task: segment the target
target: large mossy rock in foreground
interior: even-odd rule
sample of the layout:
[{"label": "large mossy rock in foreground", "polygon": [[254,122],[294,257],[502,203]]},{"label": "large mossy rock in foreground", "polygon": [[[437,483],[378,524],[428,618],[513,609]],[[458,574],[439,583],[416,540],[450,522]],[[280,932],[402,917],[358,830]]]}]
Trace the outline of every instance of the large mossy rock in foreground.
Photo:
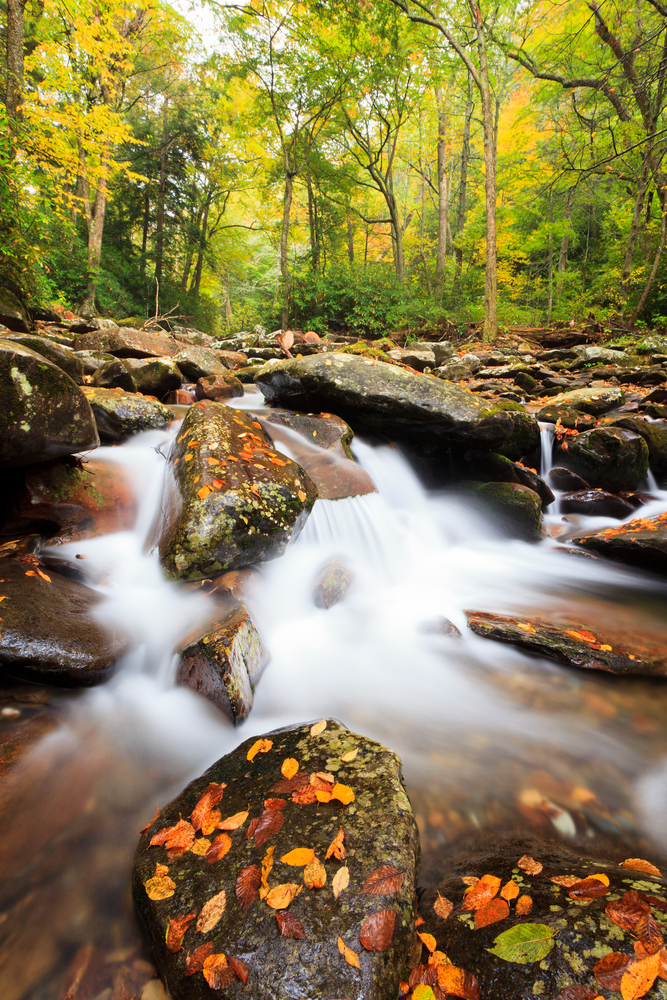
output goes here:
[{"label": "large mossy rock in foreground", "polygon": [[656,517],[635,519],[617,527],[609,528],[591,535],[582,536],[576,539],[577,543],[601,555],[644,569],[667,575],[667,514],[664,513]]},{"label": "large mossy rock in foreground", "polygon": [[540,496],[533,490],[526,486],[520,484],[504,482],[471,482],[465,484],[467,494],[485,513],[489,514],[502,532],[510,537],[530,542],[541,540],[543,533],[542,504]]},{"label": "large mossy rock in foreground", "polygon": [[[421,899],[420,914],[426,922],[419,930],[434,935],[438,953],[444,953],[453,966],[437,963],[437,980],[444,994],[482,1000],[534,1000],[535,996],[556,1000],[593,1000],[599,996],[626,997],[665,997],[664,982],[656,978],[664,968],[659,959],[663,935],[667,929],[667,887],[664,879],[645,861],[643,870],[592,857],[558,843],[487,833],[448,848],[447,876]],[[631,992],[631,981],[640,982],[643,975],[646,991]],[[461,989],[467,972],[466,989]],[[630,859],[634,866],[642,860]]]},{"label": "large mossy rock in foreground", "polygon": [[379,433],[386,437],[420,440],[435,440],[474,447],[498,448],[509,439],[513,426],[509,415],[456,385],[429,376],[419,375],[390,364],[338,353],[295,359],[264,367],[254,380],[268,400],[293,409],[334,412],[350,423],[354,429]]},{"label": "large mossy rock in foreground", "polygon": [[273,449],[261,426],[248,415],[217,402],[201,401],[188,409],[179,435],[171,448],[161,523],[158,527],[158,546],[163,569],[169,579],[202,579],[255,562],[274,558],[282,554],[290,541],[300,532],[317,497],[317,489],[301,467]]},{"label": "large mossy rock in foreground", "polygon": [[151,935],[162,976],[173,1000],[211,1000],[220,994],[252,1000],[312,1000],[316,998],[391,1000],[397,995],[400,972],[413,937],[420,846],[415,821],[402,782],[399,758],[384,746],[353,733],[331,719],[318,724],[290,727],[247,740],[185,789],[144,831],[134,862],[133,891],[136,909]]},{"label": "large mossy rock in foreground", "polygon": [[173,417],[172,411],[156,400],[148,399],[137,394],[116,389],[108,389],[89,386],[83,390],[91,406],[101,439],[105,442],[119,442],[141,431],[164,428]]},{"label": "large mossy rock in foreground", "polygon": [[96,448],[100,444],[91,408],[82,390],[57,366],[30,349],[18,344],[0,339],[0,467],[25,466]]}]

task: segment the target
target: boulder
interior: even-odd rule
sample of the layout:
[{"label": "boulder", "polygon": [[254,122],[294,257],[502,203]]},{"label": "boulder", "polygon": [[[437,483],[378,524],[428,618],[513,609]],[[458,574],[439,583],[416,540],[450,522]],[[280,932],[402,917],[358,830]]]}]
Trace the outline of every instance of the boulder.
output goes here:
[{"label": "boulder", "polygon": [[537,420],[542,422],[555,424],[560,421],[561,425],[569,429],[576,429],[580,431],[590,429],[596,426],[597,422],[596,418],[590,414],[570,406],[558,405],[551,403],[543,407],[537,414]]},{"label": "boulder", "polygon": [[596,416],[614,409],[625,402],[625,391],[615,386],[607,386],[603,387],[589,387],[577,389],[554,396],[550,406],[563,407],[569,407]]},{"label": "boulder", "polygon": [[[667,893],[658,869],[639,859],[610,860],[541,836],[512,835],[492,829],[448,845],[443,852],[444,877],[420,899],[421,933],[435,936],[435,949],[431,957],[419,940],[410,961],[414,959],[413,982],[434,982],[441,995],[492,1000],[535,1000],[591,1000],[603,996],[639,997],[649,990],[661,970],[658,955],[662,941]],[[660,988],[650,991],[650,998],[661,995]]]},{"label": "boulder", "polygon": [[538,382],[528,371],[521,371],[516,374],[514,378],[514,383],[525,392],[530,393],[535,393],[538,388]]},{"label": "boulder", "polygon": [[197,382],[201,377],[224,375],[228,374],[231,367],[230,357],[238,360],[237,368],[247,364],[247,359],[244,355],[202,347],[192,346],[184,348],[180,344],[180,350],[173,358],[186,380]]},{"label": "boulder", "polygon": [[83,391],[90,404],[101,439],[105,442],[119,442],[140,431],[165,427],[173,418],[173,414],[165,405],[138,395],[117,390],[89,387],[84,387]]},{"label": "boulder", "polygon": [[558,455],[562,462],[592,485],[613,492],[635,489],[646,478],[648,471],[648,447],[640,435],[624,428],[612,426],[605,426],[586,431],[574,437],[554,443],[554,461]]},{"label": "boulder", "polygon": [[513,462],[499,454],[492,452],[470,450],[463,455],[466,468],[472,479],[481,481],[496,482],[517,483],[526,486],[538,494],[543,502],[543,506],[547,506],[553,502],[555,498],[551,490],[540,476],[532,470]]},{"label": "boulder", "polygon": [[255,686],[269,658],[267,651],[255,624],[245,608],[234,608],[202,636],[188,645],[181,654],[177,674],[177,682],[200,693],[214,704],[230,718],[234,725],[238,725],[246,719],[252,709]]},{"label": "boulder", "polygon": [[538,494],[528,487],[515,483],[492,482],[488,483],[466,483],[470,496],[491,515],[502,531],[510,537],[526,541],[539,541],[543,534],[542,503]]},{"label": "boulder", "polygon": [[576,360],[572,361],[569,367],[573,371],[592,364],[618,366],[632,365],[637,360],[622,350],[603,347],[596,345],[581,345],[574,348],[577,356]]},{"label": "boulder", "polygon": [[75,356],[74,352],[48,338],[34,335],[9,334],[5,339],[13,343],[19,343],[50,361],[70,376],[77,385],[82,385],[84,370],[82,361]]},{"label": "boulder", "polygon": [[133,372],[133,368],[120,359],[115,359],[100,366],[93,374],[91,384],[96,387],[104,389],[120,389],[132,393],[136,392],[137,388]]},{"label": "boulder", "polygon": [[428,376],[418,375],[390,364],[338,353],[291,360],[262,368],[254,379],[267,399],[293,409],[334,411],[354,427],[392,437],[439,440],[468,446],[499,447],[509,438],[513,426],[507,414],[460,388]]},{"label": "boulder", "polygon": [[614,528],[609,528],[593,534],[582,536],[576,539],[578,544],[609,558],[666,575],[667,571],[667,514],[663,513],[657,517],[636,519]]},{"label": "boulder", "polygon": [[13,292],[6,288],[0,288],[0,323],[9,329],[21,333],[30,333],[32,329],[32,323],[28,312],[25,306],[22,302]]},{"label": "boulder", "polygon": [[243,384],[235,377],[230,374],[210,376],[204,376],[198,380],[195,392],[196,399],[222,400],[232,398],[242,397],[244,394]]},{"label": "boulder", "polygon": [[[419,845],[415,821],[402,782],[399,758],[384,746],[349,731],[332,719],[314,725],[293,726],[248,739],[192,783],[158,815],[143,833],[135,857],[132,886],[136,910],[151,936],[162,977],[172,1000],[206,1000],[222,989],[225,996],[261,1000],[349,997],[393,1000],[414,932]],[[177,825],[177,833],[164,832]]]},{"label": "boulder", "polygon": [[93,613],[104,597],[86,586],[53,572],[45,573],[35,556],[21,559],[4,558],[0,565],[2,572],[2,643],[0,647],[0,667],[4,676],[68,687],[85,686],[100,683],[108,677],[117,661],[128,649],[127,639],[104,630]]},{"label": "boulder", "polygon": [[656,477],[661,481],[667,474],[667,420],[658,420],[650,421],[638,416],[622,416],[613,420],[613,426],[622,427],[639,434],[647,443],[649,466]]},{"label": "boulder", "polygon": [[261,419],[266,426],[267,433],[271,435],[272,429],[269,425],[276,424],[295,431],[320,448],[329,450],[343,458],[353,459],[350,447],[354,434],[350,426],[341,418],[335,415],[326,413],[314,414],[300,414],[287,410],[273,409],[270,413],[262,415]]},{"label": "boulder", "polygon": [[215,338],[208,334],[193,328],[178,326],[174,326],[172,331],[175,338],[185,343],[197,346],[209,346],[214,343]]},{"label": "boulder", "polygon": [[96,448],[100,443],[90,406],[82,390],[57,366],[28,348],[0,339],[0,428],[0,467],[25,466]]},{"label": "boulder", "polygon": [[396,349],[388,352],[388,356],[397,361],[418,371],[423,372],[426,367],[433,368],[436,364],[435,354],[430,350],[419,350],[412,347],[407,349]]},{"label": "boulder", "polygon": [[154,396],[161,399],[169,393],[180,388],[183,381],[182,375],[176,364],[170,359],[157,359],[140,365],[132,370],[132,375],[138,391],[145,395]]},{"label": "boulder", "polygon": [[113,319],[101,317],[92,317],[77,321],[71,324],[70,329],[72,333],[79,335],[95,332],[102,332],[117,331],[120,327]]},{"label": "boulder", "polygon": [[163,569],[169,579],[198,579],[281,555],[290,541],[300,532],[317,497],[316,487],[300,466],[275,452],[259,424],[248,415],[220,403],[201,401],[188,409],[179,435],[172,445],[162,520],[158,529],[158,546]]},{"label": "boulder", "polygon": [[79,358],[83,366],[84,375],[92,375],[105,363],[115,360],[114,356],[100,351],[78,351],[73,353],[75,357]]},{"label": "boulder", "polygon": [[313,600],[316,606],[323,609],[328,609],[343,600],[354,580],[354,576],[349,568],[339,560],[331,560],[321,569],[313,591]]},{"label": "boulder", "polygon": [[553,467],[550,471],[548,477],[551,486],[556,489],[566,491],[578,491],[591,489],[589,484],[581,477],[564,467]]},{"label": "boulder", "polygon": [[441,365],[454,356],[454,348],[451,341],[441,341],[436,343],[429,343],[428,348],[434,353],[436,365]]},{"label": "boulder", "polygon": [[590,516],[612,517],[620,520],[631,515],[634,509],[633,505],[618,496],[611,494],[600,489],[583,489],[565,493],[560,497],[560,512],[564,514],[571,513],[578,513]]},{"label": "boulder", "polygon": [[125,357],[170,357],[176,355],[184,346],[166,333],[153,331],[149,332],[130,328],[114,327],[106,330],[91,332],[76,337],[75,346],[76,351],[88,350],[105,352],[120,358]]},{"label": "boulder", "polygon": [[533,415],[526,413],[521,404],[499,401],[495,404],[506,413],[513,426],[509,437],[498,450],[500,454],[508,458],[513,462],[517,462],[535,453],[540,448],[540,430],[538,422]]},{"label": "boulder", "polygon": [[446,381],[455,382],[468,379],[472,377],[472,367],[468,364],[462,362],[455,359],[452,359],[433,369],[433,374],[439,378]]},{"label": "boulder", "polygon": [[646,354],[663,354],[667,353],[667,336],[651,335],[640,340],[635,349],[637,354],[643,355]]},{"label": "boulder", "polygon": [[243,384],[254,384],[254,378],[262,364],[250,364],[236,369],[234,369],[234,376]]}]

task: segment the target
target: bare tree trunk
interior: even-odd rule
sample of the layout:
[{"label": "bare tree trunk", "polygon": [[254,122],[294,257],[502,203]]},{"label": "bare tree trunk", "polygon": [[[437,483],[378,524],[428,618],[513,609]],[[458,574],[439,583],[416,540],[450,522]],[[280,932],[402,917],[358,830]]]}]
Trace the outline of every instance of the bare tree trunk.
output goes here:
[{"label": "bare tree trunk", "polygon": [[310,169],[306,171],[306,180],[308,199],[308,209],[309,227],[311,251],[311,265],[314,271],[319,271],[319,241],[318,234],[317,205],[315,196],[313,190]]},{"label": "bare tree trunk", "polygon": [[199,295],[205,252],[207,236],[208,219],[210,204],[210,198],[207,198],[204,207],[200,229],[200,235],[195,273],[190,288],[190,292],[197,296]]},{"label": "bare tree trunk", "polygon": [[355,256],[354,245],[354,228],[353,228],[351,212],[348,204],[346,208],[347,240],[348,259],[351,265],[354,263]]},{"label": "bare tree trunk", "polygon": [[144,189],[144,199],[143,212],[142,233],[141,256],[141,272],[145,277],[146,271],[146,262],[147,246],[150,212],[150,199],[149,184],[146,183]]},{"label": "bare tree trunk", "polygon": [[290,275],[288,255],[288,246],[291,206],[293,198],[293,175],[287,170],[285,178],[285,185],[280,245],[280,269],[283,281],[283,299],[281,323],[283,331],[288,328],[289,305],[290,291]]},{"label": "bare tree trunk", "polygon": [[[561,239],[557,269],[557,292],[559,300],[562,296],[563,291],[564,277],[567,270],[570,234],[568,229],[566,229]],[[564,210],[564,217],[568,225],[571,221],[573,208],[575,187],[571,187],[567,193]]]},{"label": "bare tree trunk", "polygon": [[9,119],[20,118],[20,108],[24,78],[24,47],[25,25],[25,9],[27,0],[7,0],[6,17],[6,64],[7,72],[5,102],[7,113]]},{"label": "bare tree trunk", "polygon": [[[456,228],[458,236],[464,228],[466,216],[466,204],[469,160],[470,156],[470,141],[471,121],[474,108],[474,103],[469,95],[465,113],[461,155],[460,174]],[[460,278],[463,261],[463,251],[462,247],[456,247],[456,254],[457,265],[456,272],[456,279]]]},{"label": "bare tree trunk", "polygon": [[554,283],[553,278],[554,274],[553,263],[553,236],[551,230],[551,225],[553,222],[553,187],[550,188],[549,209],[549,219],[550,227],[548,235],[548,255],[547,259],[548,271],[548,322],[551,323],[553,307],[553,299]]},{"label": "bare tree trunk", "polygon": [[634,201],[633,212],[628,240],[626,248],[621,278],[622,297],[625,304],[629,293],[633,258],[642,220],[643,210],[649,179],[649,150],[644,158],[642,169]]},{"label": "bare tree trunk", "polygon": [[108,177],[110,166],[108,149],[103,149],[101,159],[101,168],[94,202],[91,206],[87,191],[85,201],[88,226],[88,247],[86,285],[86,290],[84,298],[79,308],[80,314],[84,317],[94,316],[96,312],[95,305],[103,236],[107,196]]},{"label": "bare tree trunk", "polygon": [[658,196],[661,208],[661,226],[659,243],[654,260],[652,269],[639,301],[629,321],[630,327],[634,326],[646,303],[656,276],[657,272],[664,249],[667,232],[667,210],[665,204],[664,188],[658,188]]},{"label": "bare tree trunk", "polygon": [[483,337],[483,341],[494,341],[497,335],[497,240],[496,217],[496,164],[495,119],[488,70],[485,33],[480,10],[476,0],[468,0],[476,22],[481,104],[484,139],[485,180],[486,237],[485,288],[485,303]]},{"label": "bare tree trunk", "polygon": [[160,154],[160,168],[156,215],[156,248],[155,279],[160,285],[162,281],[164,258],[164,227],[168,145],[167,140],[167,113],[168,99],[165,99],[163,114],[163,130]]},{"label": "bare tree trunk", "polygon": [[447,246],[447,237],[449,225],[449,209],[446,160],[447,115],[443,103],[442,89],[438,87],[435,92],[438,109],[437,173],[438,205],[438,237],[436,263],[436,277],[442,278],[444,274]]}]

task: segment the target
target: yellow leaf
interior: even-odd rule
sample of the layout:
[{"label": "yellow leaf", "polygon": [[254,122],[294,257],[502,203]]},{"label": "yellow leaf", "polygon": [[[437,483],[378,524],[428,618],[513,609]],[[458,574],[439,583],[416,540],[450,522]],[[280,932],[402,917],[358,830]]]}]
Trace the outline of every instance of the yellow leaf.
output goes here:
[{"label": "yellow leaf", "polygon": [[340,760],[344,762],[350,762],[354,760],[358,754],[359,749],[358,747],[353,750],[341,756]]},{"label": "yellow leaf", "polygon": [[251,747],[247,754],[247,760],[252,761],[254,760],[258,753],[266,753],[271,749],[273,745],[272,741],[265,739],[259,739]]},{"label": "yellow leaf", "polygon": [[287,908],[295,897],[302,891],[303,886],[292,883],[286,883],[277,886],[269,891],[265,899],[266,904],[276,910]]},{"label": "yellow leaf", "polygon": [[300,848],[296,848],[286,854],[280,858],[281,863],[297,867],[308,865],[315,857],[315,853],[313,849]]},{"label": "yellow leaf", "polygon": [[354,801],[355,797],[354,793],[351,788],[343,784],[336,783],[331,792],[331,799],[336,799],[344,805],[349,804]]},{"label": "yellow leaf", "polygon": [[604,874],[592,874],[587,878],[594,878],[602,882],[605,886],[609,886],[609,878]]},{"label": "yellow leaf", "polygon": [[519,886],[513,880],[509,880],[501,890],[500,896],[506,900],[509,901],[517,897],[520,892]]},{"label": "yellow leaf", "polygon": [[428,950],[431,953],[435,952],[436,948],[436,940],[434,936],[428,933],[423,933],[417,932],[417,935]]},{"label": "yellow leaf", "polygon": [[338,938],[338,948],[340,953],[348,964],[358,969],[360,969],[359,955],[346,945],[345,944],[340,936]]},{"label": "yellow leaf", "polygon": [[612,647],[609,645],[605,644],[601,644],[600,646],[600,650],[603,651],[612,651]]},{"label": "yellow leaf", "polygon": [[347,866],[342,866],[335,875],[332,882],[332,887],[334,898],[337,899],[342,892],[348,887],[350,878]]},{"label": "yellow leaf", "polygon": [[275,849],[274,845],[268,848],[262,863],[262,868],[261,881],[259,891],[259,895],[261,899],[265,899],[269,892],[268,877],[273,866],[273,856]]},{"label": "yellow leaf", "polygon": [[311,737],[315,737],[322,733],[327,727],[327,723],[325,719],[323,719],[311,727],[310,733]]},{"label": "yellow leaf", "polygon": [[621,979],[621,993],[624,1000],[638,1000],[650,990],[658,974],[660,966],[660,951],[639,961],[633,962],[628,966]]},{"label": "yellow leaf", "polygon": [[155,875],[144,883],[147,894],[150,899],[156,901],[162,900],[173,896],[176,887],[175,883],[168,875],[168,866],[156,864],[156,871]]},{"label": "yellow leaf", "polygon": [[332,797],[331,793],[323,790],[317,789],[315,793],[318,801],[322,803],[328,803]]},{"label": "yellow leaf", "polygon": [[296,775],[299,769],[299,764],[295,758],[286,758],[281,765],[281,773],[286,779],[290,779]]},{"label": "yellow leaf", "polygon": [[211,841],[206,838],[195,839],[190,849],[190,852],[199,856],[204,856],[211,845]]},{"label": "yellow leaf", "polygon": [[320,889],[325,885],[327,877],[326,870],[323,864],[315,857],[304,869],[303,877],[305,885],[310,889]]}]

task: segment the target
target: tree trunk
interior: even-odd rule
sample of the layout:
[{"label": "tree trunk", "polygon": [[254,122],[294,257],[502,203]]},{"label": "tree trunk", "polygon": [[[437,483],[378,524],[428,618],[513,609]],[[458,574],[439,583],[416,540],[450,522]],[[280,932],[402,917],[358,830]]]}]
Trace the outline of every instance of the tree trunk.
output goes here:
[{"label": "tree trunk", "polygon": [[665,201],[664,188],[660,187],[657,192],[660,203],[661,211],[661,226],[659,243],[654,260],[652,269],[639,301],[629,321],[630,327],[634,326],[646,303],[656,276],[657,272],[664,249],[667,232],[667,212]]},{"label": "tree trunk", "polygon": [[167,137],[167,124],[168,98],[165,98],[163,109],[163,116],[162,139],[160,153],[160,167],[158,193],[156,212],[156,249],[155,278],[159,286],[162,281],[164,258],[164,228],[168,146]]},{"label": "tree trunk", "polygon": [[25,8],[27,0],[7,0],[6,19],[6,67],[7,71],[5,101],[6,108],[9,119],[20,118],[20,106],[22,98],[24,75]]},{"label": "tree trunk", "polygon": [[107,189],[109,169],[109,150],[103,150],[100,175],[95,195],[94,203],[91,207],[87,196],[88,246],[86,288],[84,299],[79,308],[80,315],[85,318],[94,316],[96,311],[95,304],[101,254],[107,197]]},{"label": "tree trunk", "polygon": [[205,252],[206,247],[208,219],[210,204],[210,198],[207,198],[204,208],[201,223],[197,260],[194,277],[190,288],[190,292],[197,296],[199,295]]},{"label": "tree trunk", "polygon": [[[470,156],[470,141],[471,121],[474,108],[474,103],[469,96],[465,111],[461,158],[456,230],[458,236],[463,231],[466,218],[466,204],[469,160]],[[456,247],[456,279],[460,278],[463,261],[463,251],[462,247]]]},{"label": "tree trunk", "polygon": [[629,292],[633,258],[637,240],[642,222],[643,210],[649,179],[649,163],[650,149],[644,157],[638,186],[635,197],[630,230],[624,258],[621,280],[623,303],[627,302]]},{"label": "tree trunk", "polygon": [[553,278],[554,274],[553,263],[553,237],[551,229],[551,225],[553,222],[553,187],[550,188],[549,211],[549,218],[550,228],[548,234],[548,256],[547,260],[548,272],[548,322],[551,323],[553,307],[553,297],[554,283]]},{"label": "tree trunk", "polygon": [[438,109],[437,175],[438,203],[438,237],[436,263],[436,277],[442,278],[444,274],[447,245],[447,235],[449,224],[448,218],[449,212],[446,164],[446,148],[447,116],[443,105],[442,90],[436,87],[435,92]]},{"label": "tree trunk", "polygon": [[354,263],[355,256],[354,245],[354,231],[349,204],[346,208],[347,242],[348,257],[350,264]]},{"label": "tree trunk", "polygon": [[319,271],[319,245],[317,223],[317,207],[312,185],[310,170],[306,172],[306,179],[308,199],[308,208],[309,228],[311,252],[311,265],[314,271]]},{"label": "tree trunk", "polygon": [[150,198],[149,185],[147,182],[144,188],[143,222],[142,227],[141,262],[141,271],[144,276],[146,272],[146,262],[147,246],[150,211]]},{"label": "tree trunk", "polygon": [[480,10],[475,0],[470,0],[476,22],[477,44],[478,49],[480,90],[484,139],[486,232],[485,301],[483,341],[494,341],[497,334],[497,241],[496,218],[496,164],[495,119],[488,70],[485,33]]},{"label": "tree trunk", "polygon": [[283,281],[283,299],[281,323],[283,331],[288,328],[288,324],[290,289],[290,276],[288,254],[288,246],[291,206],[293,198],[293,175],[288,171],[285,177],[285,185],[280,245],[280,269]]},{"label": "tree trunk", "polygon": [[[563,291],[564,276],[567,270],[570,234],[567,228],[562,235],[557,268],[557,290],[559,301],[562,295]],[[575,188],[573,187],[568,190],[566,198],[564,210],[564,217],[568,225],[571,221],[572,216]]]}]

